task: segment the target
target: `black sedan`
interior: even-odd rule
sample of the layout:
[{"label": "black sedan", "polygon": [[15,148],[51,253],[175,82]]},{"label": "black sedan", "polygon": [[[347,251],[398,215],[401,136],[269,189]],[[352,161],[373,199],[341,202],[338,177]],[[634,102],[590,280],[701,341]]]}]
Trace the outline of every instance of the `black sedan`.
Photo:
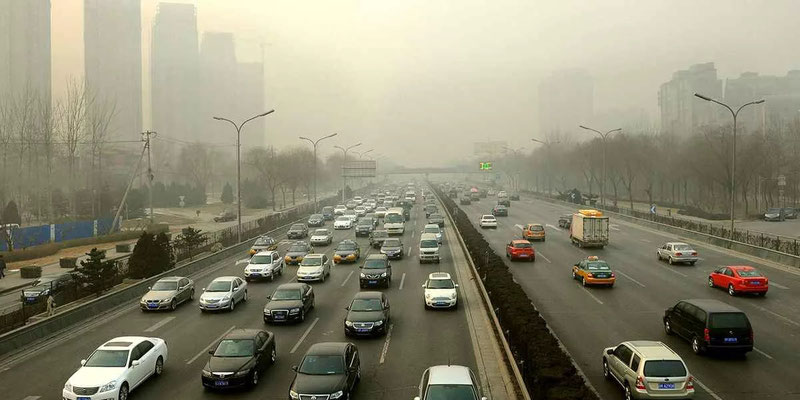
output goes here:
[{"label": "black sedan", "polygon": [[359,292],[352,301],[349,307],[345,307],[348,312],[344,321],[345,336],[369,336],[382,335],[387,332],[387,327],[390,321],[390,308],[388,300],[383,293],[374,291]]},{"label": "black sedan", "polygon": [[315,305],[315,295],[311,286],[304,283],[287,283],[279,286],[272,295],[267,297],[269,301],[265,306],[263,312],[264,323],[277,323],[293,321],[304,321],[306,315]]},{"label": "black sedan", "polygon": [[403,258],[404,254],[404,248],[403,244],[399,238],[388,238],[383,241],[380,249],[380,253],[385,255],[391,259],[399,259]]},{"label": "black sedan", "polygon": [[506,206],[498,204],[498,205],[493,208],[492,211],[492,215],[497,216],[508,216],[508,209]]},{"label": "black sedan", "polygon": [[277,356],[274,334],[270,332],[256,329],[235,329],[227,334],[209,353],[211,356],[202,370],[202,383],[205,388],[212,389],[226,389],[238,387],[253,387],[257,385],[260,377],[266,367],[275,363]]},{"label": "black sedan", "polygon": [[571,224],[572,215],[570,214],[565,214],[561,216],[560,215],[558,222],[558,226],[564,228],[570,228]]},{"label": "black sedan", "polygon": [[392,272],[392,268],[387,256],[384,254],[372,254],[367,257],[364,263],[360,268],[359,281],[360,288],[382,286],[386,288],[389,288],[391,284]]},{"label": "black sedan", "polygon": [[296,374],[290,386],[289,393],[289,399],[326,399],[330,398],[345,399],[350,399],[355,388],[361,377],[360,359],[358,349],[353,343],[331,342],[325,342],[312,345],[304,356],[299,366],[292,367]]},{"label": "black sedan", "polygon": [[53,295],[65,289],[69,286],[74,285],[75,281],[72,273],[63,273],[59,274],[41,277],[33,282],[32,286],[24,289],[22,293],[21,299],[23,303],[30,304],[38,302],[40,299],[52,294]]},{"label": "black sedan", "polygon": [[290,239],[295,239],[304,238],[308,236],[308,228],[306,224],[293,224],[289,229],[286,236]]},{"label": "black sedan", "polygon": [[324,226],[324,222],[325,220],[322,214],[311,214],[307,222],[308,227],[319,227]]}]

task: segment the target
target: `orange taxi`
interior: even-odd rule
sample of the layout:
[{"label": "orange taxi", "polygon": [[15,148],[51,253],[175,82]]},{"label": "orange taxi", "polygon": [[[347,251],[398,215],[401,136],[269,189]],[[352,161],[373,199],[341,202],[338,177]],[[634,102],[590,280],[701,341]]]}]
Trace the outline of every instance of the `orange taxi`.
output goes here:
[{"label": "orange taxi", "polygon": [[530,241],[534,240],[538,240],[545,241],[546,235],[545,229],[543,225],[539,224],[527,224],[522,231],[522,238]]},{"label": "orange taxi", "polygon": [[616,278],[615,274],[606,262],[601,260],[596,256],[590,256],[573,265],[572,272],[572,278],[581,282],[582,286],[595,285],[605,285],[611,287],[614,285]]}]

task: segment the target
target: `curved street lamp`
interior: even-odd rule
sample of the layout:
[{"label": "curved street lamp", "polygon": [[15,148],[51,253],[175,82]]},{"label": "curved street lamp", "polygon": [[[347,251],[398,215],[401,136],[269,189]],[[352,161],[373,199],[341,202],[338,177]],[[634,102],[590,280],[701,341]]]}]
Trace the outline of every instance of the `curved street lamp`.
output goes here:
[{"label": "curved street lamp", "polygon": [[322,137],[316,140],[314,140],[304,137],[299,137],[299,139],[308,141],[312,144],[313,148],[314,156],[313,154],[314,160],[314,172],[313,170],[314,178],[314,209],[317,213],[318,202],[317,204],[317,146],[322,140],[337,136],[337,132],[329,135]]},{"label": "curved street lamp", "polygon": [[601,204],[604,205],[605,203],[605,194],[606,172],[606,145],[607,139],[612,133],[621,131],[621,128],[611,130],[604,133],[594,129],[582,125],[578,126],[583,129],[591,131],[597,134],[602,138],[603,146],[603,164],[602,171],[603,173],[601,187]]},{"label": "curved street lamp", "polygon": [[342,203],[346,202],[345,201],[346,178],[344,170],[347,160],[347,154],[350,149],[360,146],[363,143],[359,142],[359,143],[349,146],[345,148],[337,145],[333,147],[343,151],[342,177],[343,184],[342,185]]}]

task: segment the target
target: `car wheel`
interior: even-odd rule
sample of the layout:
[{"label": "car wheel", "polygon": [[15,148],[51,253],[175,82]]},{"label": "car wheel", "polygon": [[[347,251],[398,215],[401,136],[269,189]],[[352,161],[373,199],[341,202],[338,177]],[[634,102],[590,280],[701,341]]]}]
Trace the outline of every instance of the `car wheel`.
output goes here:
[{"label": "car wheel", "polygon": [[118,400],[127,400],[129,391],[127,383],[123,383],[120,388],[118,398]]},{"label": "car wheel", "polygon": [[177,308],[177,303],[175,299],[173,298],[170,303],[170,310],[175,311]]},{"label": "car wheel", "polygon": [[163,372],[163,359],[160,355],[156,362],[155,367],[154,374],[153,372],[154,377],[160,377]]},{"label": "car wheel", "polygon": [[697,261],[691,261],[688,263],[692,266],[694,266],[696,262]]},{"label": "car wheel", "polygon": [[626,383],[624,387],[624,399],[627,400],[631,400],[633,399],[631,391],[629,384]]},{"label": "car wheel", "polygon": [[736,294],[736,292],[732,284],[729,284],[728,287],[728,294],[731,296],[735,296]]},{"label": "car wheel", "polygon": [[762,297],[765,297],[767,293],[768,292],[760,292],[759,291],[758,296]]},{"label": "car wheel", "polygon": [[668,259],[668,264],[673,265],[674,263],[672,258],[671,255]]},{"label": "car wheel", "polygon": [[305,309],[301,309],[300,318],[300,322],[304,322],[305,320]]},{"label": "car wheel", "polygon": [[275,363],[277,360],[277,355],[276,348],[273,346],[270,353],[270,364],[275,364]]},{"label": "car wheel", "polygon": [[193,288],[190,293],[190,297],[189,298],[190,300],[194,300],[195,294],[195,292]]},{"label": "car wheel", "polygon": [[258,370],[255,368],[254,368],[251,376],[251,380],[249,383],[249,385],[251,388],[257,386],[258,382]]},{"label": "car wheel", "polygon": [[587,285],[585,277],[581,277],[581,282],[582,286],[586,287]]},{"label": "car wheel", "polygon": [[714,278],[709,277],[708,280],[708,287],[712,288],[716,287],[715,286],[713,279]]},{"label": "car wheel", "polygon": [[657,257],[658,261],[661,261],[662,259],[660,252],[657,252]]},{"label": "car wheel", "polygon": [[703,349],[697,336],[695,336],[692,340],[691,344],[692,348],[692,350],[694,353],[699,355],[703,353]]},{"label": "car wheel", "polygon": [[572,274],[571,272],[572,278],[573,280],[577,279],[577,276],[574,270],[572,270]]},{"label": "car wheel", "polygon": [[251,279],[248,277],[246,277],[245,280],[247,282],[251,282]]},{"label": "car wheel", "polygon": [[611,375],[609,369],[608,364],[606,359],[604,359],[603,362],[603,375],[605,379],[609,380],[611,379]]},{"label": "car wheel", "polygon": [[326,274],[323,270],[323,273],[321,275],[320,282],[323,283],[325,282]]},{"label": "car wheel", "polygon": [[669,335],[673,335],[674,332],[673,331],[671,328],[670,322],[667,318],[664,322],[664,329],[666,334]]}]

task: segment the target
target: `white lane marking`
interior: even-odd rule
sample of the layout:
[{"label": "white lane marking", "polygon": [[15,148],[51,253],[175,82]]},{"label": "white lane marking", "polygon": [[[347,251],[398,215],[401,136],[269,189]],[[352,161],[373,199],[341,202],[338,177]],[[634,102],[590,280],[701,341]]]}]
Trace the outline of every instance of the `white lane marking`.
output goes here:
[{"label": "white lane marking", "polygon": [[412,231],[412,236],[411,234],[412,239],[413,239],[415,235],[415,231]]},{"label": "white lane marking", "polygon": [[249,261],[249,259],[240,259],[242,260],[237,260],[235,263],[235,265],[238,265],[244,263],[248,263]]},{"label": "white lane marking", "polygon": [[539,252],[537,252],[536,255],[542,257],[546,262],[551,263],[551,262],[543,253]]},{"label": "white lane marking", "polygon": [[610,224],[609,227],[611,230],[616,231],[621,231],[621,229],[619,229],[618,225],[614,224]]},{"label": "white lane marking", "polygon": [[646,287],[645,285],[638,281],[622,271],[617,268],[614,268],[614,272],[615,271],[621,274],[630,280],[642,287]]},{"label": "white lane marking", "polygon": [[232,326],[222,334],[197,354],[186,362],[187,365],[191,364],[195,361],[200,357],[207,353],[211,348],[225,337],[230,332],[235,329],[235,326]]},{"label": "white lane marking", "polygon": [[598,303],[601,305],[605,304],[600,300],[600,299],[595,296],[587,289],[585,287],[581,286],[581,290],[582,289]]},{"label": "white lane marking", "polygon": [[24,400],[37,400],[41,398],[41,396],[28,396],[23,399]]},{"label": "white lane marking", "polygon": [[563,229],[560,228],[550,224],[546,224],[546,227],[560,231]]},{"label": "white lane marking", "polygon": [[406,273],[403,273],[401,278],[400,287],[399,285],[399,290],[402,290],[404,285],[404,282],[406,277]]},{"label": "white lane marking", "polygon": [[165,318],[146,329],[145,328],[145,332],[152,332],[156,330],[166,324],[175,319],[175,317],[174,316],[170,316]]},{"label": "white lane marking", "polygon": [[696,376],[694,376],[694,382],[704,390],[711,396],[716,400],[723,400],[722,398],[715,393],[707,386],[698,380]]},{"label": "white lane marking", "polygon": [[386,355],[387,355],[391,337],[392,330],[393,328],[393,324],[390,324],[387,332],[385,342],[382,350],[380,359],[379,364],[383,364],[385,361]]},{"label": "white lane marking", "polygon": [[800,323],[797,322],[787,317],[760,306],[753,306],[760,310],[767,313],[771,314],[780,319],[788,323],[796,326],[800,326]]},{"label": "white lane marking", "polygon": [[769,284],[770,286],[774,286],[780,289],[787,290],[790,288],[785,286],[784,286],[777,283],[771,280],[770,279]]},{"label": "white lane marking", "polygon": [[295,352],[309,334],[316,324],[317,324],[320,319],[317,317],[310,325],[291,350],[290,354],[296,353]]},{"label": "white lane marking", "polygon": [[407,256],[410,256],[411,254],[412,248],[410,247],[407,252]]},{"label": "white lane marking", "polygon": [[523,226],[519,224],[515,224],[514,227],[519,229],[523,229]]},{"label": "white lane marking", "polygon": [[689,276],[673,269],[666,265],[662,265],[661,267],[673,273],[680,275],[684,277],[688,277]]},{"label": "white lane marking", "polygon": [[753,350],[771,360],[774,360],[774,358],[768,354],[759,349],[755,347],[753,347]]},{"label": "white lane marking", "polygon": [[342,287],[346,286],[345,285],[354,273],[354,269],[353,271],[352,269],[340,286]]}]

